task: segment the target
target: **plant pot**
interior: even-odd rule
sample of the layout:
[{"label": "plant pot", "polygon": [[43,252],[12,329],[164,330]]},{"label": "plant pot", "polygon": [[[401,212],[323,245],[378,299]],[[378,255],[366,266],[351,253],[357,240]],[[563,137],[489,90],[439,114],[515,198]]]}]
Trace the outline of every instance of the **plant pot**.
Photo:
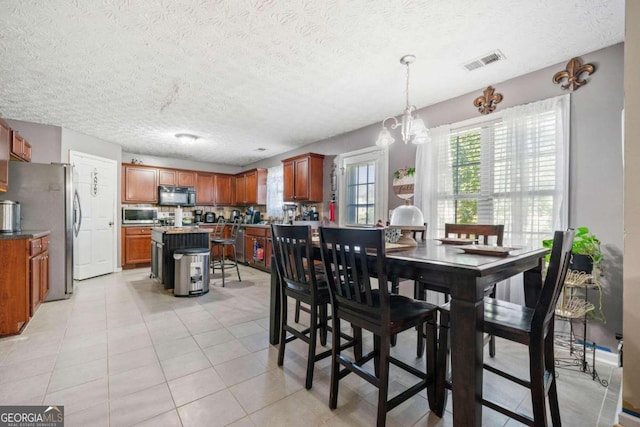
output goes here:
[{"label": "plant pot", "polygon": [[579,254],[572,254],[571,262],[569,266],[569,269],[577,271],[581,271],[586,273],[591,274],[593,270],[593,262],[591,258],[587,255]]}]

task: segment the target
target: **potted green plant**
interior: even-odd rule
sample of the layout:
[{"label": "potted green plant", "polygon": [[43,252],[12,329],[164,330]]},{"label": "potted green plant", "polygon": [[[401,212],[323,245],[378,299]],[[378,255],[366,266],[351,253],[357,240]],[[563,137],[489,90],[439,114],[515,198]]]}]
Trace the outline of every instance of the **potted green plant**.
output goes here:
[{"label": "potted green plant", "polygon": [[[573,270],[582,271],[586,273],[591,274],[598,269],[603,257],[600,245],[600,240],[594,235],[590,233],[588,227],[578,227],[575,234],[572,249],[572,260],[569,268]],[[544,247],[551,248],[554,240],[548,239],[542,242]]]}]

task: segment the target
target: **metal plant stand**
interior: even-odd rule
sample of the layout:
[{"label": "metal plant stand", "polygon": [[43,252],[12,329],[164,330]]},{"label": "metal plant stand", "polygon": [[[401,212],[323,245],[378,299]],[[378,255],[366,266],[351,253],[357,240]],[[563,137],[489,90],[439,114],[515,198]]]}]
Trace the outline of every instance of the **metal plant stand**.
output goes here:
[{"label": "metal plant stand", "polygon": [[[570,270],[565,281],[562,295],[558,302],[555,313],[558,320],[566,320],[569,324],[569,332],[556,332],[556,348],[566,348],[570,356],[556,359],[556,368],[577,368],[582,372],[591,375],[593,381],[597,381],[604,387],[608,387],[608,381],[599,377],[595,364],[595,356],[596,342],[587,341],[587,316],[597,308],[587,300],[589,289],[596,289],[599,293],[601,302],[601,284],[592,275],[577,271]],[[592,354],[591,366],[587,358],[588,351]],[[574,327],[574,322],[582,325],[581,329]],[[599,314],[602,318],[601,303],[599,307]],[[576,336],[576,329],[582,333]],[[578,296],[584,294],[584,299]]]}]

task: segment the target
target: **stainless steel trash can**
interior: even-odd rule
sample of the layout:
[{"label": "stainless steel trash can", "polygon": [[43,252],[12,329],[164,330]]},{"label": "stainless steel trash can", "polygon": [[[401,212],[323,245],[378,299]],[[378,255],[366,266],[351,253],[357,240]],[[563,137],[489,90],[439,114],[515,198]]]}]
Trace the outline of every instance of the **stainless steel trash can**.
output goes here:
[{"label": "stainless steel trash can", "polygon": [[205,294],[209,291],[209,263],[210,253],[208,248],[191,248],[189,249],[179,249],[174,251],[175,269],[174,296],[197,296]]}]

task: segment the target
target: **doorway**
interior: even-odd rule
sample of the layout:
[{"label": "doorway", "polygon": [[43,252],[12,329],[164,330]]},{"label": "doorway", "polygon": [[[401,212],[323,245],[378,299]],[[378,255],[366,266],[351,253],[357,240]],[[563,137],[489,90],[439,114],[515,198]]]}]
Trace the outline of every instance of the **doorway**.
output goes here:
[{"label": "doorway", "polygon": [[117,207],[116,203],[117,161],[75,151],[70,151],[70,162],[73,166],[74,176],[73,182],[78,196],[74,202],[74,215],[77,224],[74,233],[74,279],[81,280],[106,274],[112,273],[115,269],[117,254],[117,230],[116,223]]}]

